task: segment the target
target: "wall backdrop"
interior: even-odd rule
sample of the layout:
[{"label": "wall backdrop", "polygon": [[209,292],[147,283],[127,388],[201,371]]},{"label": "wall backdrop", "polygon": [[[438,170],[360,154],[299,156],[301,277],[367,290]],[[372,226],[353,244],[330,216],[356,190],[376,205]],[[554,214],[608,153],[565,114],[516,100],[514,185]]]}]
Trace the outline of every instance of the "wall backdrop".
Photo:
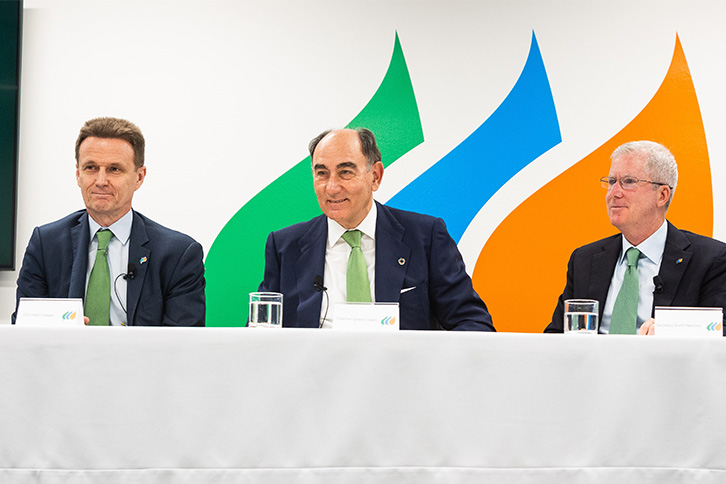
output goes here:
[{"label": "wall backdrop", "polygon": [[[17,268],[33,227],[59,218],[83,205],[74,175],[73,146],[79,127],[89,118],[107,115],[125,117],[140,125],[147,139],[148,177],[134,199],[135,209],[163,224],[190,234],[203,244],[206,253],[208,325],[240,325],[244,322],[247,295],[262,279],[264,241],[270,231],[320,214],[311,185],[307,141],[326,128],[366,125],[379,137],[386,170],[377,201],[443,217],[461,250],[477,290],[489,307],[499,331],[542,331],[565,284],[567,258],[575,247],[615,232],[608,222],[599,177],[607,175],[611,150],[626,140],[653,139],[670,147],[679,163],[680,179],[669,218],[678,227],[726,240],[725,195],[717,188],[726,181],[726,96],[723,85],[726,32],[720,24],[726,5],[719,1],[350,1],[252,1],[152,0],[124,2],[25,0],[17,241]],[[0,321],[7,322],[14,306],[16,272],[0,272]]]}]

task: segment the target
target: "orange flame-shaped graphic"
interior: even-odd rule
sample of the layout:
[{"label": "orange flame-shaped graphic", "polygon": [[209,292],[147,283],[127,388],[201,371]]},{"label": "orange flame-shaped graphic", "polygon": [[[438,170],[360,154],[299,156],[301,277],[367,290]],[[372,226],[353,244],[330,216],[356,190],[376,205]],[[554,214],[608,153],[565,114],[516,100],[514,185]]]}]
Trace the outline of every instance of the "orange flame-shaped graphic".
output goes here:
[{"label": "orange flame-shaped graphic", "polygon": [[676,227],[711,236],[713,229],[713,208],[711,174],[704,129],[695,91],[680,40],[676,36],[676,46],[669,70],[662,84],[652,99],[637,117],[611,139],[533,194],[511,213],[498,227],[483,247],[473,273],[474,286],[489,307],[496,327],[499,331],[541,332],[550,321],[558,298],[565,286],[567,262],[572,251],[578,247],[618,232],[609,222],[605,206],[605,190],[600,187],[599,178],[608,174],[611,154],[617,146],[629,141],[650,140],[658,142],[669,148],[678,162],[679,178],[674,200],[666,216]]}]

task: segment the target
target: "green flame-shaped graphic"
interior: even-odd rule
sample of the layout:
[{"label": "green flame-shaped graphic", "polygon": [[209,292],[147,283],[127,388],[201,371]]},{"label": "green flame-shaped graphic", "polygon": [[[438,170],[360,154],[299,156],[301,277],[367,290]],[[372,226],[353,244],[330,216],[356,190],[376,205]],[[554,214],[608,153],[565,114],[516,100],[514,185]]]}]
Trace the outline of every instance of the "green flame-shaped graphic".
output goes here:
[{"label": "green flame-shaped graphic", "polygon": [[[308,156],[266,187],[240,209],[229,221],[217,236],[205,261],[207,286],[206,291],[207,307],[206,326],[245,326],[247,318],[248,293],[256,290],[263,276],[265,240],[270,232],[314,217],[321,214],[313,189],[310,157]],[[368,103],[346,127],[367,127],[375,133],[385,166],[389,165],[423,141],[423,132],[412,84],[397,33],[393,53],[386,75],[378,89]]]}]

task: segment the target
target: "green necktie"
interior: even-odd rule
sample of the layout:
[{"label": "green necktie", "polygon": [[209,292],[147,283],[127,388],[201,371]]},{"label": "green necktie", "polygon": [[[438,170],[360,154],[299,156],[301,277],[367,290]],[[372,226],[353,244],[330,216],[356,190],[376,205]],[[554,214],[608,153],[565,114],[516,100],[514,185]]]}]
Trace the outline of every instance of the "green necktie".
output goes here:
[{"label": "green necktie", "polygon": [[627,264],[627,268],[624,276],[623,283],[615,301],[611,318],[609,334],[635,334],[637,323],[637,314],[639,294],[638,272],[637,268],[638,260],[641,254],[638,249],[632,247],[626,252]]},{"label": "green necktie", "polygon": [[371,302],[370,286],[365,258],[361,248],[361,240],[362,234],[360,230],[353,230],[343,233],[342,238],[351,246],[351,252],[348,261],[346,276],[347,302]]},{"label": "green necktie", "polygon": [[90,275],[86,294],[85,309],[85,314],[89,319],[89,325],[101,325],[108,326],[110,322],[110,273],[107,258],[107,247],[110,240],[114,234],[109,230],[102,229],[97,232],[98,246],[94,265]]}]

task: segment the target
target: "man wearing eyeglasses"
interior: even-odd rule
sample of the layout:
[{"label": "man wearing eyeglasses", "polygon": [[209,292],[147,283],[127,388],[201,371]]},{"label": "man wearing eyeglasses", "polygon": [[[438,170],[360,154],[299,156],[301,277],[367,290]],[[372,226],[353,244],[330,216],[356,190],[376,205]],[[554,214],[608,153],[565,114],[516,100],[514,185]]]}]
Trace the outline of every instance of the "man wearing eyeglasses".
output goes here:
[{"label": "man wearing eyeglasses", "polygon": [[666,220],[666,213],[674,195],[678,176],[676,161],[668,149],[652,140],[625,143],[612,153],[610,175],[600,180],[607,190],[606,203],[610,221],[621,233],[576,249],[569,260],[566,286],[545,332],[563,332],[564,300],[578,298],[599,300],[600,333],[621,334],[654,334],[654,306],[724,307],[726,312],[726,243],[678,229]]}]

